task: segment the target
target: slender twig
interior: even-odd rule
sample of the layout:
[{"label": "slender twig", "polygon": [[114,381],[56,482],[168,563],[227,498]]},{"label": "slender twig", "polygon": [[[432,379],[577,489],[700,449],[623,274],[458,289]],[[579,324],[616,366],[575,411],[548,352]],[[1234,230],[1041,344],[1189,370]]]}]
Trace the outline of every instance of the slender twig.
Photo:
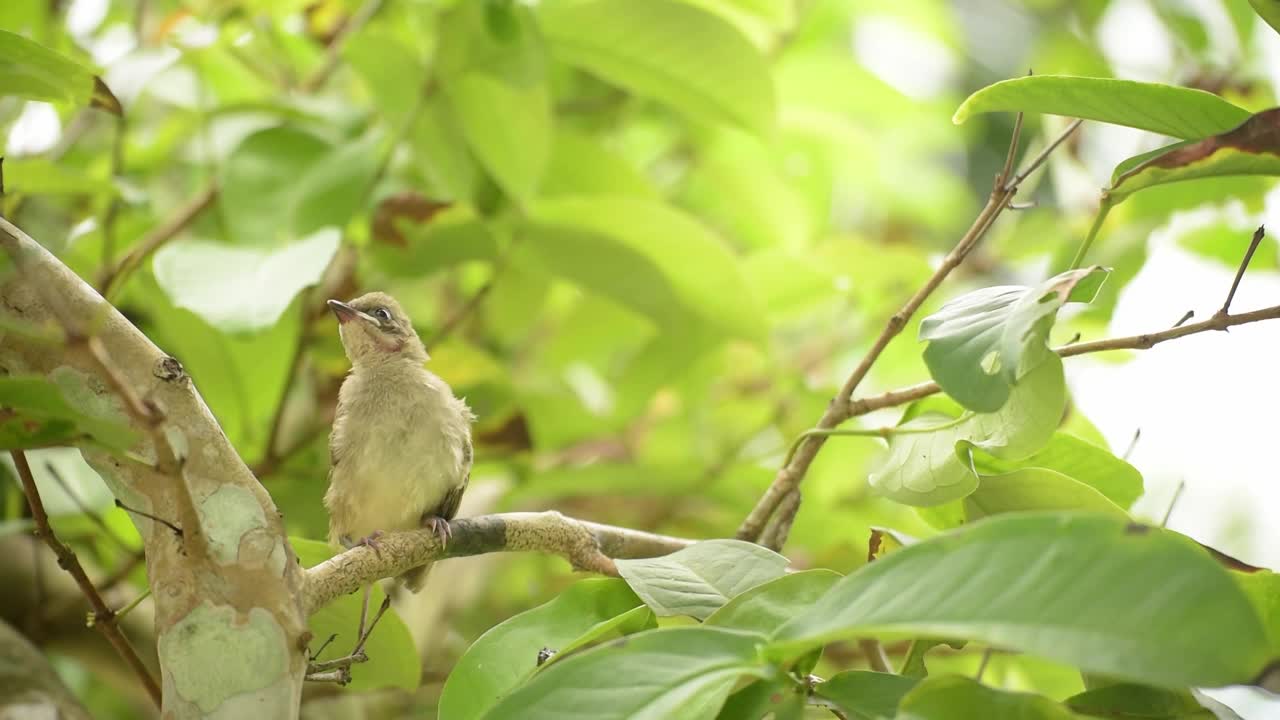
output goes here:
[{"label": "slender twig", "polygon": [[[120,194],[114,187],[100,223],[100,229],[102,237],[102,272],[111,267],[116,247],[116,224],[123,202]],[[127,127],[126,117],[123,113],[114,119],[114,124],[109,174],[112,184],[124,173],[124,155]],[[105,284],[99,284],[100,291],[105,292],[106,288]],[[107,275],[103,275],[103,280],[107,279]]]},{"label": "slender twig", "polygon": [[352,16],[329,42],[324,59],[319,67],[301,83],[301,89],[306,92],[315,92],[325,85],[340,63],[342,49],[346,40],[365,26],[382,8],[385,0],[369,0]]},{"label": "slender twig", "polygon": [[424,346],[429,350],[436,347],[460,327],[465,320],[470,317],[490,293],[503,266],[499,265],[494,271],[492,276],[459,308],[444,322],[438,330],[429,337]]},{"label": "slender twig", "polygon": [[[1050,153],[1081,124],[1076,119],[1057,138],[1037,154],[1023,171],[1011,178],[1004,170],[996,177],[988,201],[971,226],[926,282],[887,323],[816,425],[816,429],[831,429],[850,417],[850,404],[853,394],[892,339],[902,332],[913,315],[980,241],[999,215],[1006,209],[1027,176],[1045,162]],[[738,529],[737,538],[750,541],[757,540],[769,520],[785,497],[796,489],[825,441],[824,436],[816,435],[806,439],[790,462],[779,470],[773,482]],[[1016,154],[1018,138],[1016,133],[1011,141],[1008,155]],[[1014,161],[1006,159],[1005,167],[1011,171]]]},{"label": "slender twig", "polygon": [[1160,527],[1166,527],[1174,509],[1182,494],[1185,488],[1185,480],[1179,480],[1177,485],[1160,523]]},{"label": "slender twig", "polygon": [[102,295],[110,299],[128,276],[140,266],[151,254],[183,232],[202,212],[212,205],[220,190],[216,184],[210,184],[194,196],[174,213],[170,218],[147,234],[122,258],[112,267],[105,270],[98,284]]},{"label": "slender twig", "polygon": [[1122,459],[1127,461],[1135,449],[1141,437],[1141,429],[1140,427],[1135,430],[1130,442],[1121,456]]},{"label": "slender twig", "polygon": [[1229,315],[1230,305],[1255,252],[1261,241],[1265,236],[1265,226],[1260,225],[1254,233],[1246,252],[1239,266],[1223,305],[1217,314],[1224,316]]},{"label": "slender twig", "polygon": [[70,499],[80,512],[102,531],[107,538],[120,548],[128,552],[135,550],[122,538],[107,525],[101,515],[87,506],[77,492],[71,486],[52,463],[45,463],[45,469],[49,476],[53,478],[65,495]]},{"label": "slender twig", "polygon": [[1174,327],[1179,327],[1194,317],[1194,310],[1187,310],[1173,326]]},{"label": "slender twig", "polygon": [[[1253,311],[1222,316],[1215,316],[1202,322],[1188,324],[1153,333],[1113,338],[1098,341],[1073,343],[1056,348],[1055,352],[1064,358],[1099,352],[1119,350],[1144,350],[1166,341],[1204,332],[1221,330],[1239,325],[1280,318],[1280,305]],[[853,400],[848,405],[848,418],[864,415],[877,410],[903,405],[940,392],[940,388],[936,382],[928,381],[877,395]]]},{"label": "slender twig", "polygon": [[1084,259],[1113,206],[1109,196],[1104,192],[1103,196],[1093,222],[1071,262],[1069,269],[1079,268],[1083,263]]},{"label": "slender twig", "polygon": [[11,453],[36,526],[36,530],[57,557],[59,565],[71,575],[90,604],[94,614],[94,624],[122,658],[133,670],[156,705],[160,707],[161,695],[159,686],[121,631],[115,621],[116,615],[106,604],[79,562],[74,552],[57,538],[53,532],[24,452],[15,449]]},{"label": "slender twig", "polygon": [[119,610],[115,612],[117,619],[124,617],[138,607],[145,599],[151,595],[151,590],[148,588]]},{"label": "slender twig", "polygon": [[129,507],[117,498],[114,502],[117,507],[128,513],[142,517],[163,525],[170,529],[177,538],[181,539],[184,535],[182,528],[172,522],[145,511]]},{"label": "slender twig", "polygon": [[987,668],[992,655],[992,647],[986,647],[983,651],[978,668],[975,673],[975,681],[981,682]]},{"label": "slender twig", "polygon": [[883,647],[879,641],[873,638],[860,638],[857,642],[858,646],[863,652],[871,669],[877,672],[887,673],[891,673],[892,669]]}]

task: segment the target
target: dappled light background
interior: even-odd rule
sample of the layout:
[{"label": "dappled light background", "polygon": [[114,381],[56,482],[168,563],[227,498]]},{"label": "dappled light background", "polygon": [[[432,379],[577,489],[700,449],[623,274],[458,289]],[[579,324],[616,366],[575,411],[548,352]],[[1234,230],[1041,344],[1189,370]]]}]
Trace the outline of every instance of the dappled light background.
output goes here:
[{"label": "dappled light background", "polygon": [[[0,98],[6,215],[94,283],[202,192],[219,191],[180,234],[106,288],[109,299],[188,370],[230,438],[283,511],[293,536],[323,540],[328,425],[346,361],[322,300],[381,288],[400,299],[431,346],[432,368],[476,409],[476,466],[461,513],[551,509],[587,519],[697,538],[731,536],[801,432],[810,427],[881,328],[971,223],[1004,159],[1014,116],[990,113],[954,125],[953,112],[974,89],[1030,71],[1146,80],[1208,89],[1253,112],[1278,104],[1280,39],[1242,0],[892,0],[683,0],[727,23],[766,60],[768,77],[714,81],[728,108],[686,107],[632,93],[567,66],[558,54],[574,42],[562,27],[530,46],[531,94],[546,93],[547,119],[482,102],[478,108],[506,159],[488,175],[441,99],[436,56],[448,33],[440,1],[389,0],[347,37],[338,29],[365,5],[355,0],[149,2],[5,0],[0,25],[97,64],[127,113],[121,164],[113,168],[114,121],[105,114]],[[1128,456],[1146,480],[1134,514],[1158,523],[1169,512],[1169,526],[1248,562],[1280,568],[1280,479],[1275,458],[1280,328],[1262,323],[1173,341],[1148,351],[1097,354],[1065,361],[1074,403],[1067,429]],[[1189,310],[1206,319],[1220,306],[1254,227],[1266,221],[1280,233],[1280,197],[1263,178],[1189,182],[1145,192],[1113,210],[1088,260],[1116,268],[1096,303],[1068,309],[1053,332],[1054,344],[1166,329]],[[859,388],[866,395],[929,379],[916,336],[920,318],[966,290],[997,284],[1034,284],[1067,267],[1118,161],[1169,142],[1155,134],[1087,122],[1018,197],[1036,206],[1004,214],[980,249],[925,305]],[[423,687],[410,703],[384,698],[388,706],[429,718],[452,662],[488,627],[548,599],[575,579],[562,559],[521,555],[450,560],[436,568],[432,588],[397,605],[423,658]],[[786,554],[796,565],[852,570],[865,561],[871,525],[923,536],[935,532],[908,508],[874,497],[865,480],[884,454],[878,439],[835,438],[813,464]],[[136,548],[137,532],[74,450],[30,453],[58,530],[87,532],[86,505]],[[1038,659],[996,655],[985,679],[1062,698],[1080,689],[1079,673]],[[132,717],[138,706],[73,649],[50,648],[65,679],[108,717]],[[1235,299],[1234,310],[1274,304],[1280,295],[1276,239],[1267,237]],[[1277,717],[1280,706],[1244,689],[1212,693],[1247,718]],[[1028,116],[1022,143],[1033,152],[1067,125],[1066,118]],[[310,689],[305,713],[334,718],[356,695]],[[942,653],[935,668],[973,672],[979,652]],[[88,538],[88,556],[110,567],[122,551]],[[819,673],[859,662],[851,648],[826,655]],[[866,428],[896,423],[901,408],[861,417]],[[530,215],[541,223],[536,244],[516,229]],[[22,495],[7,488],[5,517],[18,517]],[[680,71],[695,77],[706,69],[692,51]],[[698,38],[674,32],[655,54]],[[55,464],[73,499],[46,467]]]}]

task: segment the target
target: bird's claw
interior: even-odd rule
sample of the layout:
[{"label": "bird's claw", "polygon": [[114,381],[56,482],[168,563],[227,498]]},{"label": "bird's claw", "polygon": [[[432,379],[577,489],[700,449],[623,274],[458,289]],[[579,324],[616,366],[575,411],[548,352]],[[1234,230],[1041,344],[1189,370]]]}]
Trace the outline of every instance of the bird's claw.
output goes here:
[{"label": "bird's claw", "polygon": [[439,542],[442,549],[446,547],[452,536],[452,531],[449,521],[442,517],[438,516],[430,516],[424,518],[422,523],[424,527],[431,530]]},{"label": "bird's claw", "polygon": [[378,539],[383,535],[383,531],[378,530],[354,543],[355,546],[366,546],[373,550],[378,557],[380,557],[380,551],[381,547]]}]

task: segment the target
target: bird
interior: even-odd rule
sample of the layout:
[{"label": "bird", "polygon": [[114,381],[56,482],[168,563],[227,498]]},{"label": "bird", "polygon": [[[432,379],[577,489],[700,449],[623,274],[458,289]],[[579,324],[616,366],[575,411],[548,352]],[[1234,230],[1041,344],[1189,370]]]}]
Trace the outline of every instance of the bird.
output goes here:
[{"label": "bird", "polygon": [[[348,548],[362,544],[378,550],[377,540],[384,532],[430,528],[444,547],[452,537],[451,524],[469,482],[473,456],[471,426],[476,418],[464,399],[456,397],[447,382],[424,367],[430,357],[405,311],[394,298],[383,292],[369,292],[346,303],[332,298],[327,304],[337,318],[340,338],[352,368],[341,384],[329,445],[330,456],[329,485],[323,500],[329,516],[329,542]],[[431,564],[409,570],[398,578],[402,586],[414,594],[423,589]]]}]

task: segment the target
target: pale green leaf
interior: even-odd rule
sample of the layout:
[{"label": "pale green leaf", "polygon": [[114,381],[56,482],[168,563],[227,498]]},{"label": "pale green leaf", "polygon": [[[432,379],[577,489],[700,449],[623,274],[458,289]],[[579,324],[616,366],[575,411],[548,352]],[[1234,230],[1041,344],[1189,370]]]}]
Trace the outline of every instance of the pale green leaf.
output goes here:
[{"label": "pale green leaf", "polygon": [[539,19],[555,56],[630,91],[659,101],[706,122],[735,124],[756,133],[768,133],[774,125],[774,91],[768,66],[760,51],[731,24],[701,8],[673,0],[554,0],[539,4]]},{"label": "pale green leaf", "polygon": [[1205,91],[1166,85],[1125,80],[1057,75],[1033,75],[998,82],[974,93],[955,111],[953,122],[962,123],[972,115],[985,112],[1014,111],[1061,115],[1138,128],[1178,138],[1196,138],[1228,131],[1248,119],[1248,111]]},{"label": "pale green leaf", "polygon": [[198,314],[210,324],[225,331],[244,331],[266,328],[275,324],[299,292],[317,282],[338,248],[340,235],[337,229],[329,228],[298,241],[272,250],[255,247],[231,246],[201,241],[186,241],[169,244],[159,250],[153,259],[156,281],[175,305]]},{"label": "pale green leaf", "polygon": [[523,248],[538,259],[548,271],[615,300],[665,326],[681,326],[693,316],[729,333],[759,339],[764,328],[758,306],[732,254],[723,242],[692,217],[657,201],[632,196],[603,194],[550,198],[533,207],[532,224],[524,229]]},{"label": "pale green leaf", "polygon": [[553,664],[504,698],[484,716],[485,720],[564,720],[574,718],[597,720],[664,720],[677,717],[683,720],[712,720],[739,677],[764,675],[767,667],[757,658],[759,635],[709,627],[677,627],[649,631],[603,645]]},{"label": "pale green leaf", "polygon": [[122,113],[119,103],[111,92],[93,72],[79,63],[14,32],[0,29],[0,97],[9,96],[41,101],[98,107],[117,115]]},{"label": "pale green leaf", "polygon": [[660,616],[686,615],[703,620],[741,593],[781,576],[787,564],[786,558],[759,545],[735,540],[707,540],[662,557],[646,559],[622,559],[615,561],[620,574],[643,601]]},{"label": "pale green leaf", "polygon": [[929,342],[923,356],[930,373],[946,393],[967,408],[980,412],[993,412],[1004,406],[1013,387],[1028,373],[1050,356],[1047,339],[1059,308],[1069,301],[1086,302],[1091,301],[1109,272],[1101,267],[1064,272],[1035,287],[1005,286],[985,288],[954,299],[920,323],[919,338]]},{"label": "pale green leaf", "polygon": [[[587,579],[574,584],[549,602],[508,619],[492,628],[473,643],[455,665],[441,693],[440,716],[458,720],[479,718],[503,697],[533,675],[538,670],[537,655],[544,648],[557,652],[557,659],[584,643],[621,629],[624,633],[643,627],[652,614],[625,582],[615,579]],[[642,613],[638,618],[633,611]]]},{"label": "pale green leaf", "polygon": [[994,718],[1016,718],[1020,720],[1072,720],[1080,717],[1046,697],[1029,693],[1013,692],[987,687],[971,679],[955,675],[934,677],[923,681],[903,697],[895,716],[896,720],[990,720]]},{"label": "pale green leaf", "polygon": [[893,717],[902,697],[918,684],[920,679],[887,673],[855,670],[838,673],[818,685],[815,690],[816,694],[831,701],[858,720],[876,720]]},{"label": "pale green leaf", "polygon": [[972,463],[971,450],[975,448],[1007,460],[1026,458],[1042,448],[1058,426],[1066,400],[1062,363],[1058,356],[1052,354],[1014,387],[1005,406],[993,413],[965,413],[956,419],[936,411],[914,417],[899,425],[889,444],[889,455],[878,471],[869,476],[868,481],[877,491],[893,500],[911,505],[939,505],[968,495],[977,488],[979,480]]},{"label": "pale green leaf", "polygon": [[752,588],[738,595],[706,617],[704,624],[769,634],[799,612],[805,609],[825,593],[841,576],[832,570],[816,569],[785,575]]},{"label": "pale green leaf", "polygon": [[491,175],[509,196],[523,203],[534,199],[546,167],[552,142],[551,98],[546,79],[546,55],[538,29],[529,9],[517,4],[461,2],[441,21],[438,71],[442,88],[468,145]]}]

